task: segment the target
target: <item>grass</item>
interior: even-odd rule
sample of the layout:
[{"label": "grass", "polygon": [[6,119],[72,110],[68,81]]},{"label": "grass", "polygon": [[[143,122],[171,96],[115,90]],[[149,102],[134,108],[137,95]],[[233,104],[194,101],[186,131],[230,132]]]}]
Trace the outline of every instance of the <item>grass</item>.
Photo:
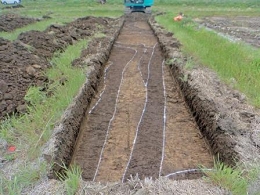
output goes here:
[{"label": "grass", "polygon": [[173,23],[170,14],[157,17],[157,21],[169,31],[173,32],[175,37],[177,37],[183,45],[183,51],[192,56],[202,64],[209,67],[218,73],[218,74],[225,82],[230,83],[230,81],[235,81],[234,87],[247,95],[251,103],[257,107],[260,107],[260,97],[258,91],[260,91],[259,73],[260,61],[260,50],[253,48],[242,43],[235,43],[223,38],[213,31],[209,31],[203,28],[199,28],[198,25],[192,22],[191,18],[187,18],[183,21],[179,23]]},{"label": "grass", "polygon": [[[87,46],[87,40],[82,40],[76,44],[67,48],[65,52],[57,55],[52,60],[53,68],[47,71],[47,76],[52,82],[47,90],[52,90],[52,97],[47,98],[45,93],[36,87],[31,87],[25,97],[29,104],[29,112],[21,117],[12,116],[2,123],[0,129],[0,137],[15,145],[20,149],[19,158],[24,158],[25,162],[19,165],[18,169],[24,171],[19,171],[10,178],[1,179],[0,188],[4,190],[5,194],[20,194],[21,189],[27,187],[40,178],[39,175],[42,170],[34,167],[28,168],[29,161],[37,159],[41,148],[47,141],[50,137],[54,126],[70,103],[86,79],[84,72],[80,69],[71,67],[71,62],[80,55],[82,48]],[[63,86],[59,82],[62,76],[66,74],[66,82]],[[51,91],[47,91],[48,94]]]},{"label": "grass", "polygon": [[[233,195],[244,195],[248,194],[253,195],[260,195],[260,188],[258,184],[259,184],[260,178],[259,176],[260,172],[260,168],[258,163],[248,165],[251,167],[246,167],[243,165],[238,165],[234,167],[231,167],[226,165],[218,160],[214,160],[214,166],[213,170],[209,171],[203,171],[207,177],[205,179],[210,181],[214,184],[223,188],[224,188],[229,191]],[[206,169],[201,169],[204,170]]]},{"label": "grass", "polygon": [[[156,0],[153,9],[154,12],[166,12],[166,15],[157,17],[157,21],[174,34],[182,43],[184,52],[191,56],[202,64],[208,66],[214,70],[228,83],[231,79],[236,81],[235,87],[247,94],[250,99],[256,106],[260,106],[260,99],[257,92],[260,91],[258,79],[259,75],[260,65],[259,50],[253,49],[244,45],[240,44],[231,43],[214,33],[198,27],[191,19],[197,17],[219,15],[230,16],[243,15],[252,16],[259,15],[260,7],[258,0],[249,0],[245,1],[237,0],[200,0],[196,1],[192,0]],[[20,194],[23,189],[31,185],[38,180],[41,176],[46,174],[46,165],[39,162],[37,167],[33,166],[29,163],[30,159],[37,159],[41,147],[49,138],[55,124],[59,119],[63,112],[72,100],[85,79],[84,71],[70,67],[72,60],[78,56],[82,48],[86,46],[87,42],[86,40],[68,48],[65,53],[57,54],[51,61],[53,68],[49,70],[46,74],[50,80],[55,82],[50,83],[48,87],[48,92],[52,94],[49,98],[41,88],[34,87],[30,88],[25,98],[30,105],[28,114],[21,117],[11,116],[1,123],[0,136],[9,143],[16,145],[20,149],[25,162],[18,167],[19,171],[14,174],[11,178],[5,178],[5,175],[0,175],[0,194]],[[5,6],[0,5],[1,13],[13,13],[29,17],[41,18],[45,15],[52,17],[16,30],[10,33],[0,33],[1,37],[11,40],[15,40],[21,32],[32,30],[44,31],[50,24],[57,24],[61,25],[87,15],[117,17],[122,16],[124,8],[122,0],[108,0],[107,4],[103,5],[91,1],[81,0],[60,0],[52,1],[48,0],[42,1],[28,0],[24,0],[22,4],[25,7],[14,9],[1,9]],[[216,171],[209,177],[217,184],[225,187],[236,193],[237,191],[244,192],[246,184],[247,186],[249,181],[245,178],[240,169],[232,169],[220,163],[216,163],[215,166]],[[60,177],[65,181],[66,191],[70,194],[74,194],[79,187],[80,169],[73,166],[70,170],[66,169],[66,174]],[[172,23],[172,17],[179,13],[181,11],[188,17],[182,23]],[[190,59],[185,66],[188,69],[193,67],[194,63]],[[10,161],[16,159],[15,155],[6,156]],[[66,84],[62,85],[60,80],[66,80]],[[96,37],[103,37],[103,34],[97,34]]]},{"label": "grass", "polygon": [[[80,17],[91,16],[101,16],[118,17],[123,14],[123,6],[121,2],[118,6],[104,5],[99,4],[95,2],[66,0],[64,1],[32,1],[28,0],[26,1],[22,1],[23,8],[9,9],[1,9],[2,14],[9,13],[23,15],[21,16],[36,18],[41,19],[41,21],[26,26],[18,29],[11,33],[9,32],[0,32],[0,36],[6,39],[13,40],[17,39],[17,38],[20,33],[32,30],[44,31],[47,27],[53,24],[63,25],[76,19]],[[43,16],[47,16],[51,18],[48,19],[43,19]],[[0,9],[6,7],[5,5],[0,5]]]},{"label": "grass", "polygon": [[67,195],[74,195],[77,191],[80,185],[82,171],[81,171],[80,167],[76,166],[77,165],[73,165],[69,168],[68,168],[65,166],[63,166],[64,172],[62,173],[57,173],[59,179],[63,181],[64,181],[66,191]]},{"label": "grass", "polygon": [[248,185],[248,181],[246,177],[243,176],[243,172],[239,167],[233,168],[230,167],[221,162],[217,161],[214,162],[214,167],[213,171],[204,171],[207,176],[215,185],[220,186],[228,190],[234,195],[245,195],[247,192]]},{"label": "grass", "polygon": [[39,180],[44,174],[45,176],[46,164],[40,161],[37,165],[28,163],[25,163],[21,166],[19,166],[19,170],[13,175],[12,174],[11,178],[6,178],[6,176],[5,175],[1,173],[0,176],[0,194],[2,195],[6,194],[7,195],[20,195],[25,186],[26,187],[31,185],[35,182]]}]

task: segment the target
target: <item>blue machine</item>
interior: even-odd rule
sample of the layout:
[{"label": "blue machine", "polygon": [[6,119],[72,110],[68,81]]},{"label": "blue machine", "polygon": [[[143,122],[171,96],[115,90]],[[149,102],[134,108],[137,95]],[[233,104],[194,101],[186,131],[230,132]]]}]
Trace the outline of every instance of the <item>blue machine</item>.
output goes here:
[{"label": "blue machine", "polygon": [[136,12],[140,12],[151,13],[151,7],[154,3],[154,0],[124,0],[125,8],[126,6],[125,12],[127,13]]}]

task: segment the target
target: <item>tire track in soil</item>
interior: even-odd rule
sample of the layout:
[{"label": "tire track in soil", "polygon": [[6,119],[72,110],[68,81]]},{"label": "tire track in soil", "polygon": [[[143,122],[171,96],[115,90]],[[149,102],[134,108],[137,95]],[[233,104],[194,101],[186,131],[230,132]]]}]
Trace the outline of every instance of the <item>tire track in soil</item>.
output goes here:
[{"label": "tire track in soil", "polygon": [[86,180],[100,181],[104,182],[125,181],[132,175],[138,174],[140,178],[149,177],[157,178],[160,175],[166,175],[176,171],[195,168],[199,165],[212,166],[212,158],[203,139],[200,138],[199,131],[180,94],[177,85],[172,78],[168,69],[162,67],[163,59],[157,40],[147,22],[136,18],[135,20],[127,20],[111,52],[104,75],[103,81],[99,88],[99,92],[92,102],[89,113],[88,111],[81,126],[80,133],[74,153],[72,163],[78,164],[82,168],[83,172],[82,177]]}]

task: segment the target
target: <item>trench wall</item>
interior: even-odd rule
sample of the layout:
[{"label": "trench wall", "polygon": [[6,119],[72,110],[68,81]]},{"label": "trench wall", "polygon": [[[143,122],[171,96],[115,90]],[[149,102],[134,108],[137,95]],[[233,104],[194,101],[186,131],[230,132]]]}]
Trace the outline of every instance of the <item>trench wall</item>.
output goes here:
[{"label": "trench wall", "polygon": [[[64,165],[67,166],[70,164],[72,155],[74,150],[76,140],[79,133],[81,123],[86,111],[90,104],[92,97],[95,95],[98,84],[103,71],[104,65],[107,61],[114,42],[117,38],[122,27],[125,19],[121,18],[117,29],[114,29],[114,33],[110,36],[99,39],[101,46],[96,52],[96,54],[93,54],[86,59],[81,59],[77,61],[87,63],[88,69],[86,76],[86,81],[79,91],[77,95],[74,99],[71,105],[67,108],[62,117],[60,121],[54,129],[52,137],[43,149],[43,154],[42,154],[44,158],[50,166],[49,167],[48,178],[56,178],[56,173],[61,171],[63,169]],[[92,42],[88,43],[88,47],[91,47]]]},{"label": "trench wall", "polygon": [[184,66],[185,62],[185,59],[182,55],[180,49],[181,44],[174,38],[173,34],[166,31],[161,27],[157,24],[154,18],[150,18],[149,23],[154,32],[157,37],[165,58],[166,64],[170,66],[171,72],[174,78],[177,82],[182,92],[186,102],[192,113],[197,123],[200,128],[202,134],[206,139],[211,148],[213,154],[219,157],[221,161],[230,165],[234,165],[234,164],[239,158],[238,152],[235,149],[236,143],[227,132],[226,130],[222,128],[222,125],[218,123],[216,116],[218,115],[218,110],[214,101],[207,99],[203,93],[203,89],[199,89],[187,80],[192,80],[197,78],[191,78],[192,76],[185,72]]}]

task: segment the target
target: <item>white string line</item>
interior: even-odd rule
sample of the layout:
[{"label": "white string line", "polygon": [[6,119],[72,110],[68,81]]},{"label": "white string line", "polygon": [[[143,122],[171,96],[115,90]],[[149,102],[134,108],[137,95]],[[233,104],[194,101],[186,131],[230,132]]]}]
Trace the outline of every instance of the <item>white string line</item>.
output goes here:
[{"label": "white string line", "polygon": [[158,43],[156,43],[153,47],[153,49],[149,60],[148,67],[148,75],[147,80],[145,84],[146,88],[147,87],[148,81],[150,77],[150,68],[151,60],[154,54],[155,48],[156,47]]},{"label": "white string line", "polygon": [[[118,48],[119,46],[118,44],[122,45],[121,46],[125,45],[127,45],[119,41],[116,41],[115,46],[116,44]],[[148,46],[143,43],[139,44],[142,45],[146,48],[152,49],[154,46],[152,47]]]},{"label": "white string line", "polygon": [[141,61],[143,58],[144,52],[145,54],[147,50],[146,47],[144,51],[143,49],[143,53],[139,61],[138,65],[138,69],[141,77],[144,84],[145,86],[145,82],[140,68]]},{"label": "white string line", "polygon": [[159,177],[161,176],[163,161],[164,161],[165,149],[165,145],[166,137],[165,133],[166,129],[166,122],[167,118],[166,113],[166,108],[167,104],[166,106],[167,101],[166,92],[164,77],[164,62],[165,62],[163,59],[162,66],[162,79],[163,83],[164,97],[164,112],[163,116],[164,120],[163,125],[163,137],[162,152],[161,162],[160,164]]},{"label": "white string line", "polygon": [[[106,145],[109,133],[110,125],[111,127],[112,122],[114,119],[117,109],[117,105],[119,98],[120,90],[123,82],[124,76],[125,71],[128,66],[132,61],[136,55],[137,54],[137,50],[134,49],[129,47],[125,47],[125,48],[130,49],[135,51],[135,53],[130,60],[131,61],[128,61],[123,70],[122,73],[121,79],[119,87],[117,94],[115,106],[113,115],[109,122],[107,129],[105,138],[103,146],[101,150],[101,151],[98,163],[95,174],[93,180],[94,182],[96,178],[96,176],[97,176],[100,165],[102,158],[105,146]],[[116,45],[115,47],[117,47]]]},{"label": "white string line", "polygon": [[165,176],[166,177],[172,176],[180,174],[191,173],[197,173],[195,172],[199,173],[205,171],[213,171],[213,169],[186,169],[188,170],[184,170],[171,173]]},{"label": "white string line", "polygon": [[89,114],[93,113],[92,112],[102,99],[102,96],[105,91],[106,87],[106,78],[107,70],[111,67],[109,66],[113,65],[113,62],[110,62],[108,66],[108,68],[107,66],[105,70],[104,73],[105,71],[104,78],[104,87],[102,91],[99,96],[99,98],[95,105],[90,109]]},{"label": "white string line", "polygon": [[146,36],[153,36],[148,34],[143,34],[143,32],[135,32],[133,33],[127,33],[127,35],[140,35],[148,37]]},{"label": "white string line", "polygon": [[[125,178],[126,173],[129,166],[130,162],[132,158],[133,153],[135,146],[137,138],[138,133],[139,131],[139,127],[142,121],[144,113],[145,113],[148,100],[148,92],[147,87],[149,76],[145,85],[146,97],[146,98],[142,112],[142,113],[137,126],[136,129],[135,138],[134,138],[130,154],[125,170],[123,174],[121,182],[123,183]],[[150,65],[150,61],[148,64],[148,68]],[[153,53],[152,51],[151,57],[150,60],[152,57]],[[153,48],[158,44],[156,43]]]}]

